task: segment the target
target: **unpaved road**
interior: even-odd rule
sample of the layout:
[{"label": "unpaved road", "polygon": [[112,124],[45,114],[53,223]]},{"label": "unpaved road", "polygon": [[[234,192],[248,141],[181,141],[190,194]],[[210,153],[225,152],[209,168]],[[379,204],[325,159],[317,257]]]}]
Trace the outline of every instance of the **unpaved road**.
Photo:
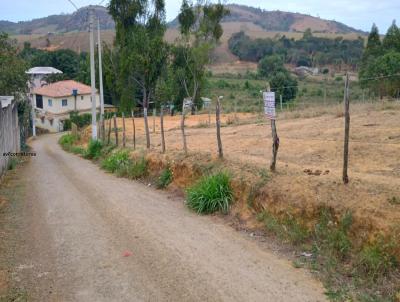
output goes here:
[{"label": "unpaved road", "polygon": [[[293,268],[290,262],[280,258],[217,219],[198,216],[188,211],[180,199],[172,197],[141,184],[124,179],[119,179],[102,171],[93,163],[62,151],[57,143],[57,136],[47,135],[33,142],[32,146],[37,153],[23,170],[21,182],[25,188],[26,196],[24,203],[25,214],[23,239],[14,251],[18,260],[12,270],[12,281],[27,291],[28,301],[243,301],[325,301],[324,288],[306,272]],[[127,251],[131,252],[131,256],[123,257]]]}]

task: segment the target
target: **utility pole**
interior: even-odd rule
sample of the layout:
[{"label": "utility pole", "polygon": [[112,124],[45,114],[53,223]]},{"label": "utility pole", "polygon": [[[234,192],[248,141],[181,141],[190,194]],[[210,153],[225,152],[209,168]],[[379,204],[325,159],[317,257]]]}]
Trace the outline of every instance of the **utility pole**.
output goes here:
[{"label": "utility pole", "polygon": [[95,76],[95,70],[94,49],[94,29],[93,31],[94,26],[93,17],[94,19],[93,13],[93,9],[90,9],[89,14],[89,24],[90,46],[90,53],[91,87],[91,91],[92,111],[91,109],[92,117],[92,138],[93,140],[97,140],[97,131],[96,110],[96,97]]},{"label": "utility pole", "polygon": [[101,138],[104,142],[105,136],[104,113],[104,94],[103,85],[102,64],[102,50],[101,41],[100,22],[100,18],[98,18],[98,49],[99,69],[99,76],[100,96],[100,128]]}]

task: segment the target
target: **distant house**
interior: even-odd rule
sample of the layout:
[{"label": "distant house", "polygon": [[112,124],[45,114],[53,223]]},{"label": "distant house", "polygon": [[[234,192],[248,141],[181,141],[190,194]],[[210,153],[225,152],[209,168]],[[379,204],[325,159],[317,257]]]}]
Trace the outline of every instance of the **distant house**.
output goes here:
[{"label": "distant house", "polygon": [[[36,126],[42,128],[49,130],[51,132],[58,132],[64,130],[64,121],[69,118],[70,112],[75,111],[82,113],[90,113],[92,108],[91,93],[91,87],[73,80],[64,80],[33,89],[32,93],[33,97],[33,106],[34,104]],[[100,104],[98,93],[96,91],[96,108],[99,108]]]}]

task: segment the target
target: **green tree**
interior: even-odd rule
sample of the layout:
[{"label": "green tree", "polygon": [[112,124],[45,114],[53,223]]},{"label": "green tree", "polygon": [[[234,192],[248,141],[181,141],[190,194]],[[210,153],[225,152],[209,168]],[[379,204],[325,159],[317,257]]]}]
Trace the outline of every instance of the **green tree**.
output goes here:
[{"label": "green tree", "polygon": [[21,95],[27,91],[27,84],[28,78],[25,72],[27,69],[27,65],[25,61],[18,56],[17,51],[16,43],[13,41],[11,41],[6,33],[0,33],[0,95],[12,95],[19,99]]},{"label": "green tree", "polygon": [[265,77],[269,77],[269,76],[281,71],[285,69],[283,60],[282,59],[279,55],[273,55],[269,56],[267,55],[261,60],[260,61],[258,65],[258,71],[261,76]]},{"label": "green tree", "polygon": [[[111,0],[109,7],[109,11],[116,24],[116,38],[115,43],[119,51],[120,61],[119,68],[120,72],[119,77],[119,87],[124,87],[121,96],[121,103],[120,109],[124,111],[131,108],[134,104],[134,99],[144,107],[144,116],[147,148],[150,148],[150,135],[148,127],[147,112],[150,102],[154,95],[154,91],[163,66],[167,57],[166,46],[163,40],[164,34],[166,30],[165,15],[165,5],[164,0]],[[136,97],[134,92],[139,92],[141,98]]]},{"label": "green tree", "polygon": [[[218,43],[223,33],[221,22],[222,18],[230,12],[220,3],[214,4],[206,2],[200,0],[195,4],[186,0],[183,0],[178,18],[180,26],[181,37],[178,41],[178,45],[173,48],[173,55],[172,68],[176,78],[179,82],[181,86],[181,94],[192,99],[197,107],[200,105],[200,92],[204,86],[206,73],[205,68],[211,61],[211,54],[213,50]],[[180,105],[183,100],[179,100]]]},{"label": "green tree", "polygon": [[385,51],[389,51],[393,50],[399,52],[400,52],[400,30],[397,26],[395,21],[394,20],[392,24],[389,28],[383,40],[382,44]]},{"label": "green tree", "polygon": [[282,94],[283,102],[288,102],[292,100],[296,97],[298,90],[298,85],[297,80],[286,71],[280,71],[273,75],[269,78],[269,82],[271,86],[271,90],[275,92],[278,98],[280,94],[281,96]]}]

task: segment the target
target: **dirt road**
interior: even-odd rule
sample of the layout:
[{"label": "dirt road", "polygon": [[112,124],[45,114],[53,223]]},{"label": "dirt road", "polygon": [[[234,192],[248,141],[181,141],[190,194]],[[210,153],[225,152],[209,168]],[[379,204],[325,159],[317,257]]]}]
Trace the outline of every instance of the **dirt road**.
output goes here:
[{"label": "dirt road", "polygon": [[40,138],[31,144],[38,154],[23,170],[21,182],[27,197],[24,203],[24,214],[23,240],[14,251],[18,260],[12,270],[13,282],[24,288],[30,301],[238,301],[325,301],[324,288],[306,272],[293,268],[290,262],[282,259],[215,218],[198,216],[188,211],[181,200],[141,184],[107,174],[91,163],[61,150],[54,135],[49,135]]}]

